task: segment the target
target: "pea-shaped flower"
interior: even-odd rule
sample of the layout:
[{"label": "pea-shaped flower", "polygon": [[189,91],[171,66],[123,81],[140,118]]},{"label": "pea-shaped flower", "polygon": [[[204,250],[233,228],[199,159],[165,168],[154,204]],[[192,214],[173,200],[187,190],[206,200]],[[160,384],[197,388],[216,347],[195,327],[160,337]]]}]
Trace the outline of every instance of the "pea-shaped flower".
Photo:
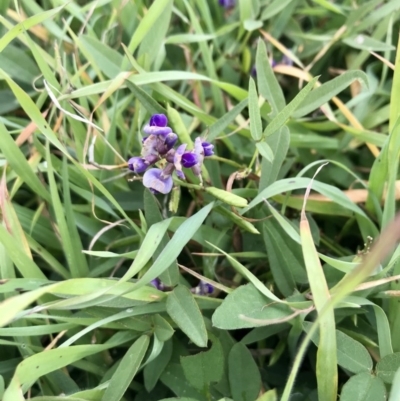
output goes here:
[{"label": "pea-shaped flower", "polygon": [[149,124],[148,124],[143,128],[143,132],[148,135],[161,135],[165,136],[172,132],[171,128],[167,126],[168,122],[168,121],[167,117],[163,114],[154,114],[150,119]]},{"label": "pea-shaped flower", "polygon": [[144,173],[143,180],[143,185],[148,188],[154,193],[166,194],[170,192],[173,186],[173,180],[169,171],[165,171],[166,169],[162,170],[158,168],[151,168]]},{"label": "pea-shaped flower", "polygon": [[145,160],[140,157],[133,157],[128,160],[128,168],[132,171],[139,174],[145,172],[149,165]]}]

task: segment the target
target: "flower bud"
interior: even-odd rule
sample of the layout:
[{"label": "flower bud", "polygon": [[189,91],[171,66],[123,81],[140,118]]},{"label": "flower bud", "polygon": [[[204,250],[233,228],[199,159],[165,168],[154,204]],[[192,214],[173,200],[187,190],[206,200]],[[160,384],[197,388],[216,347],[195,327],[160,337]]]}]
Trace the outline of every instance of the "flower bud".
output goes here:
[{"label": "flower bud", "polygon": [[128,168],[132,171],[136,173],[142,173],[147,169],[148,165],[145,160],[139,157],[133,157],[128,160]]}]

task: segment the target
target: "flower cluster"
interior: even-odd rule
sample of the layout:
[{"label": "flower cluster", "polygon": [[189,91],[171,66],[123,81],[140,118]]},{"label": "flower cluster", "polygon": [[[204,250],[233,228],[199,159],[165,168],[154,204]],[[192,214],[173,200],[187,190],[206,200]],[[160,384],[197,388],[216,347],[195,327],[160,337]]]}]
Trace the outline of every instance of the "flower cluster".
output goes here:
[{"label": "flower cluster", "polygon": [[[197,295],[208,295],[213,293],[214,291],[214,287],[210,284],[206,282],[201,280],[197,286],[192,288],[191,287],[191,292]],[[150,284],[156,288],[161,291],[165,291],[169,289],[157,278],[158,279],[155,279],[151,280]]]},{"label": "flower cluster", "polygon": [[[187,151],[187,144],[183,144],[174,149],[178,137],[168,125],[168,118],[163,114],[156,114],[151,117],[149,122],[142,130],[147,136],[143,138],[142,145],[141,156],[137,156],[133,157],[128,160],[128,166],[130,170],[139,174],[144,172],[143,181],[143,185],[148,188],[154,193],[166,194],[170,192],[173,186],[172,174],[175,170],[177,176],[181,179],[186,179],[182,168],[190,168],[196,176],[201,176],[201,167],[205,157],[212,156],[214,145],[204,141],[200,137],[196,138],[193,150]],[[166,162],[163,169],[154,167],[149,169],[147,168],[162,160]]]}]

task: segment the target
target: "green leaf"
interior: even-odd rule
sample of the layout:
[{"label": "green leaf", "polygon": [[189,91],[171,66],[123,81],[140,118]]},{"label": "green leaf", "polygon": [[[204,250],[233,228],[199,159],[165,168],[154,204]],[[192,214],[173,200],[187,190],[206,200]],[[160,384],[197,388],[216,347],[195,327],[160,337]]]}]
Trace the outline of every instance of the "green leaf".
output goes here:
[{"label": "green leaf", "polygon": [[172,341],[165,341],[163,348],[158,356],[144,367],[143,373],[145,389],[149,392],[151,392],[157,383],[169,362],[171,358],[173,350]]},{"label": "green leaf", "polygon": [[[301,251],[301,247],[285,234],[276,221],[272,219],[269,219],[264,222],[263,228],[263,235],[268,256],[269,264],[272,273],[277,287],[284,296],[290,296],[296,288],[296,283],[304,284],[308,282]],[[286,251],[282,252],[283,248]]]},{"label": "green leaf", "polygon": [[138,52],[138,58],[142,60],[145,56],[145,64],[147,68],[156,61],[155,65],[161,65],[159,57],[162,61],[165,57],[163,49],[166,34],[170,25],[172,9],[173,9],[173,1],[168,1],[165,5],[162,12],[154,22],[152,27],[141,41]]},{"label": "green leaf", "polygon": [[[356,374],[365,372],[370,373],[372,372],[373,362],[368,350],[361,343],[339,330],[336,330],[337,346],[337,361],[339,366],[351,372]],[[315,344],[319,346],[319,335],[314,335],[312,339]],[[303,323],[303,324],[307,332],[312,324],[307,322]]]},{"label": "green leaf", "polygon": [[147,11],[144,16],[141,20],[139,24],[131,38],[128,48],[130,53],[133,54],[148,33],[153,27],[157,20],[164,11],[166,9],[168,9],[168,6],[171,2],[171,0],[155,0]]},{"label": "green leaf", "polygon": [[337,342],[337,360],[339,365],[353,373],[371,372],[373,367],[373,362],[371,357],[367,349],[360,343],[341,331],[337,330],[336,332]]},{"label": "green leaf", "polygon": [[253,224],[247,221],[240,216],[234,213],[225,207],[221,206],[217,206],[214,210],[218,213],[226,217],[239,227],[250,233],[255,234],[259,234],[259,232]]},{"label": "green leaf", "polygon": [[278,303],[283,302],[274,294],[251,272],[244,266],[234,258],[218,247],[211,243],[209,243],[212,247],[216,249],[225,255],[228,259],[228,260],[234,268],[236,270],[243,276],[249,280],[258,290],[258,291],[269,299]]},{"label": "green leaf", "polygon": [[272,162],[264,158],[262,161],[261,176],[259,187],[259,193],[268,186],[276,181],[277,178],[281,169],[282,165],[286,158],[287,152],[289,148],[290,139],[291,135],[287,126],[283,126],[282,129],[277,131],[266,139],[266,142],[270,147],[274,156],[273,160]]},{"label": "green leaf", "polygon": [[[52,204],[54,211],[65,254],[72,277],[82,277],[88,274],[88,269],[86,262],[82,263],[81,262],[84,256],[81,252],[75,252],[76,249],[74,245],[76,245],[70,230],[70,220],[66,214],[62,203],[60,197],[54,175],[54,171],[51,158],[49,143],[46,148],[47,170],[47,174],[49,182]],[[74,227],[76,231],[76,225]]]},{"label": "green leaf", "polygon": [[167,219],[154,224],[150,227],[140,247],[136,257],[131,265],[128,270],[122,278],[121,281],[127,281],[135,275],[142,270],[152,257],[154,252],[154,248],[157,248],[163,239],[163,237],[167,230],[171,222],[171,219]]},{"label": "green leaf", "polygon": [[370,51],[388,51],[395,50],[394,46],[390,45],[363,34],[358,35],[349,37],[343,40],[343,44],[344,43],[353,48],[358,49]]},{"label": "green leaf", "polygon": [[293,313],[288,306],[282,304],[270,303],[269,299],[264,297],[251,283],[237,288],[225,298],[221,305],[216,309],[212,317],[212,322],[214,326],[220,329],[229,330],[254,327],[265,325],[265,323],[255,323],[245,319],[249,318],[267,320],[278,320],[286,317]]},{"label": "green leaf", "polygon": [[[157,201],[154,195],[147,189],[144,192],[144,205],[146,221],[149,227],[163,220]],[[170,265],[159,277],[162,282],[168,286],[174,286],[178,283],[179,277],[179,267],[175,259]],[[155,261],[162,251],[166,246],[170,240],[166,232],[164,234],[161,241],[157,248],[153,249],[153,261]]]},{"label": "green leaf", "polygon": [[[39,267],[25,252],[21,252],[20,243],[16,241],[15,237],[11,235],[3,225],[0,225],[0,242],[3,246],[8,256],[16,266],[21,274],[25,278],[29,278],[44,279],[45,275]],[[0,327],[1,327],[4,314],[9,312],[6,306],[6,309],[0,313]],[[5,319],[6,322],[9,318],[11,321],[11,317]],[[2,308],[0,303],[0,312]],[[9,299],[9,297],[5,302]]]},{"label": "green leaf", "polygon": [[102,398],[102,401],[107,401],[111,399],[117,401],[121,400],[125,392],[135,376],[139,368],[147,350],[150,341],[149,336],[144,335],[135,341],[127,351],[118,366],[114,373]]},{"label": "green leaf", "polygon": [[270,103],[272,110],[270,115],[275,116],[285,107],[285,100],[282,89],[271,67],[269,58],[268,58],[265,44],[263,40],[259,39],[257,47],[256,62],[257,78],[259,93]]},{"label": "green leaf", "polygon": [[156,314],[153,319],[154,327],[154,332],[158,340],[164,342],[168,341],[173,335],[174,331],[169,322],[160,315]]},{"label": "green leaf", "polygon": [[[215,204],[212,202],[186,220],[178,229],[172,238],[151,267],[134,286],[135,288],[139,288],[156,278],[171,265],[172,262],[177,259],[182,250],[200,227]],[[149,240],[149,244],[146,248],[143,253],[146,259],[146,264],[150,257],[155,245],[151,244],[154,240]],[[159,242],[163,237],[159,238],[159,230],[155,229],[154,234]],[[130,274],[127,273],[123,278],[125,281],[133,276],[131,271]],[[164,224],[164,221],[156,224]],[[155,225],[150,228],[151,230]],[[138,270],[140,271],[142,267]]]},{"label": "green leaf", "polygon": [[7,45],[14,39],[20,35],[23,32],[30,29],[32,27],[39,24],[52,17],[59,13],[66,5],[62,5],[62,6],[40,13],[28,18],[21,22],[16,25],[5,34],[0,40],[0,52],[2,52]]},{"label": "green leaf", "polygon": [[293,0],[274,0],[268,4],[264,9],[261,15],[261,19],[263,20],[267,20],[271,18],[277,14],[285,8]]},{"label": "green leaf", "polygon": [[392,384],[395,374],[400,367],[400,352],[397,352],[386,356],[380,360],[377,364],[376,369],[376,373],[378,377],[382,379],[386,383]]},{"label": "green leaf", "polygon": [[317,81],[318,81],[319,77],[315,77],[297,94],[295,98],[278,113],[267,126],[263,133],[263,137],[267,137],[277,131],[286,123],[289,118],[293,113],[300,105],[304,100],[314,86]]},{"label": "green leaf", "polygon": [[[281,193],[307,187],[310,182],[310,178],[299,177],[294,178],[289,178],[276,181],[263,190],[251,201],[247,207],[240,211],[240,214],[243,214],[261,202]],[[360,208],[354,203],[341,191],[337,187],[314,180],[312,188],[342,206],[363,218],[368,225],[370,231],[374,236],[378,235],[377,229],[361,208]]]},{"label": "green leaf", "polygon": [[243,26],[245,30],[250,32],[258,29],[262,28],[263,24],[263,22],[259,20],[248,19],[244,21]]},{"label": "green leaf", "polygon": [[96,66],[109,78],[115,78],[121,71],[120,67],[122,63],[123,56],[117,51],[106,45],[97,39],[87,35],[80,35],[79,40],[85,48],[90,55],[90,59],[94,61]]},{"label": "green leaf", "polygon": [[259,370],[250,352],[244,344],[240,343],[236,343],[232,348],[229,354],[228,364],[230,388],[232,396],[235,401],[245,401],[254,400],[257,398],[261,388],[261,378]]},{"label": "green leaf", "polygon": [[207,390],[212,382],[219,382],[222,377],[224,368],[224,362],[222,346],[218,338],[211,334],[210,333],[209,338],[213,342],[210,350],[198,353],[195,355],[180,357],[182,367],[186,378],[191,385],[197,389],[203,391]]},{"label": "green leaf", "polygon": [[0,147],[7,161],[18,176],[21,179],[38,195],[48,202],[50,201],[50,194],[47,189],[33,171],[20,149],[12,138],[4,124],[0,120],[0,134],[1,136]]},{"label": "green leaf", "polygon": [[274,388],[273,390],[269,390],[267,391],[258,398],[257,399],[256,401],[278,401],[278,397],[277,392]]},{"label": "green leaf", "polygon": [[347,381],[343,387],[340,398],[341,401],[385,401],[387,398],[385,386],[383,382],[380,378],[365,372],[366,373],[360,373],[352,377]]},{"label": "green leaf", "polygon": [[[19,401],[24,399],[21,390],[28,384],[36,381],[38,378],[56,370],[62,368],[93,354],[98,353],[121,344],[132,338],[132,334],[122,334],[114,337],[106,343],[102,345],[88,345],[88,344],[62,348],[48,350],[28,357],[18,364],[9,386],[4,393],[3,401]],[[29,385],[26,389],[31,386]]]},{"label": "green leaf", "polygon": [[[315,246],[310,227],[305,211],[305,202],[301,212],[300,227],[300,233],[303,256],[314,304],[320,318],[319,329],[320,339],[317,352],[317,360],[316,369],[318,396],[320,401],[335,401],[337,394],[338,381],[337,362],[337,342],[335,328],[335,318],[333,309],[331,309],[322,316],[322,313],[330,299],[330,295],[328,286]],[[307,188],[308,192],[312,184],[312,180]],[[306,191],[306,197],[308,196]]]},{"label": "green leaf", "polygon": [[249,91],[248,104],[250,119],[250,130],[252,138],[256,141],[260,140],[262,136],[262,125],[261,120],[260,109],[258,103],[258,97],[256,88],[254,80],[250,76],[249,83]]},{"label": "green leaf", "polygon": [[193,398],[183,397],[178,397],[180,398],[170,398],[159,400],[162,401],[200,401],[196,398],[197,399]]},{"label": "green leaf", "polygon": [[340,7],[332,3],[327,0],[311,0],[315,3],[319,5],[327,10],[332,11],[338,14],[343,14],[344,16],[344,13]]},{"label": "green leaf", "polygon": [[12,77],[20,82],[25,82],[23,83],[30,84],[39,74],[39,70],[35,63],[31,59],[26,53],[25,51],[19,48],[12,45],[8,45],[0,54],[0,64],[5,71]]},{"label": "green leaf", "polygon": [[186,125],[185,125],[179,112],[173,108],[169,105],[168,104],[167,109],[168,117],[170,124],[173,128],[175,133],[177,134],[179,139],[181,143],[183,143],[187,144],[189,148],[193,147],[193,142],[187,129]]},{"label": "green leaf", "polygon": [[157,101],[144,90],[128,80],[126,80],[126,85],[140,102],[143,107],[151,114],[167,114],[167,110],[160,105]]},{"label": "green leaf", "polygon": [[181,365],[177,363],[170,363],[162,375],[161,378],[162,383],[169,388],[172,392],[178,396],[179,401],[183,398],[188,396],[192,398],[197,401],[209,401],[209,399],[202,393],[197,390],[192,386],[188,382],[184,374],[183,369]]},{"label": "green leaf", "polygon": [[178,285],[169,295],[167,299],[167,312],[182,331],[189,337],[192,342],[200,347],[207,347],[207,333],[203,317],[197,304],[190,290],[182,285]]},{"label": "green leaf", "polygon": [[0,399],[3,399],[3,397],[5,389],[5,384],[4,379],[2,375],[0,375]]},{"label": "green leaf", "polygon": [[166,44],[174,44],[193,43],[197,43],[199,42],[211,40],[216,38],[216,34],[175,34],[177,35],[172,35],[167,37],[165,41]]},{"label": "green leaf", "polygon": [[396,401],[400,399],[400,367],[396,372],[392,382],[393,384],[391,389],[390,396],[388,401]]},{"label": "green leaf", "polygon": [[215,197],[215,198],[219,199],[225,203],[230,205],[243,208],[243,207],[247,206],[247,201],[246,199],[227,191],[214,187],[207,187],[206,186],[205,191]]},{"label": "green leaf", "polygon": [[227,128],[242,111],[246,107],[248,103],[248,99],[246,98],[236,105],[227,113],[210,126],[207,138],[208,141],[212,142],[216,138]]},{"label": "green leaf", "polygon": [[368,87],[368,77],[364,72],[356,70],[354,71],[347,71],[335,78],[323,84],[307,95],[297,110],[293,115],[294,118],[299,118],[309,113],[322,106],[331,99],[346,88],[353,82],[357,80],[361,81],[364,85]]},{"label": "green leaf", "polygon": [[271,163],[273,162],[274,156],[273,152],[271,148],[268,144],[267,142],[257,142],[256,145],[257,149],[264,159]]}]

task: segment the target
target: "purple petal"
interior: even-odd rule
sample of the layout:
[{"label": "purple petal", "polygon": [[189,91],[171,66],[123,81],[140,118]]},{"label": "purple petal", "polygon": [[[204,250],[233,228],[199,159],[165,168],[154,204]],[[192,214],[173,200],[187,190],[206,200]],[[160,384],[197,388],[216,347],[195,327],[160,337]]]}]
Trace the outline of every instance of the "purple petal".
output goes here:
[{"label": "purple petal", "polygon": [[128,160],[128,168],[132,171],[136,173],[142,173],[146,170],[149,165],[150,164],[147,164],[145,160],[139,157],[133,157]]},{"label": "purple petal", "polygon": [[180,170],[176,170],[176,175],[177,175],[179,179],[184,180],[186,179],[185,174]]},{"label": "purple petal", "polygon": [[214,145],[210,143],[206,142],[202,142],[203,152],[204,150],[204,155],[205,157],[212,156],[214,154],[213,149],[214,149]]},{"label": "purple petal", "polygon": [[175,133],[169,133],[165,138],[165,144],[168,149],[168,151],[174,146],[177,141],[178,137]]},{"label": "purple petal", "polygon": [[151,168],[144,173],[143,180],[143,185],[148,188],[156,191],[163,194],[166,194],[170,192],[173,186],[173,181],[171,175],[163,175],[163,170],[156,168]]},{"label": "purple petal", "polygon": [[188,153],[184,153],[181,158],[181,162],[182,166],[186,168],[190,168],[194,166],[194,165],[198,163],[198,157],[197,155],[193,153],[187,152]]},{"label": "purple petal", "polygon": [[219,0],[219,4],[225,8],[231,8],[235,6],[235,0]]},{"label": "purple petal", "polygon": [[182,167],[181,160],[187,146],[187,144],[181,144],[176,150],[174,154],[174,157],[173,162],[176,169],[179,177],[179,173],[178,172],[180,172],[182,171]]},{"label": "purple petal", "polygon": [[292,59],[285,55],[282,58],[282,59],[280,63],[281,64],[289,66],[292,66],[293,65],[293,61]]},{"label": "purple petal", "polygon": [[181,145],[177,148],[175,153],[176,157],[181,157],[184,153],[186,149],[187,145],[188,144],[183,144]]},{"label": "purple petal", "polygon": [[163,114],[155,114],[151,116],[149,124],[150,126],[165,127],[167,126],[168,122],[168,121],[167,117]]},{"label": "purple petal", "polygon": [[153,286],[157,289],[161,291],[165,290],[165,285],[157,278],[152,280],[151,279],[150,284]]},{"label": "purple petal", "polygon": [[200,164],[196,164],[196,165],[191,168],[191,169],[194,174],[194,175],[199,176],[201,175],[201,166]]},{"label": "purple petal", "polygon": [[205,294],[211,294],[213,292],[214,288],[211,284],[207,283],[208,282],[201,281],[199,285],[199,286],[202,290],[202,293]]},{"label": "purple petal", "polygon": [[194,153],[196,153],[198,157],[200,157],[204,156],[204,150],[202,145],[202,141],[200,137],[198,137],[195,139],[194,146]]},{"label": "purple petal", "polygon": [[169,127],[162,127],[146,125],[143,128],[143,132],[147,135],[160,135],[165,136],[172,132],[172,129]]},{"label": "purple petal", "polygon": [[206,295],[210,294],[214,291],[214,287],[210,284],[207,283],[203,281],[200,281],[199,285],[191,289],[192,292],[198,295]]},{"label": "purple petal", "polygon": [[142,145],[141,156],[144,158],[150,155],[158,155],[157,146],[158,145],[157,136],[153,135],[149,135],[142,143]]}]

